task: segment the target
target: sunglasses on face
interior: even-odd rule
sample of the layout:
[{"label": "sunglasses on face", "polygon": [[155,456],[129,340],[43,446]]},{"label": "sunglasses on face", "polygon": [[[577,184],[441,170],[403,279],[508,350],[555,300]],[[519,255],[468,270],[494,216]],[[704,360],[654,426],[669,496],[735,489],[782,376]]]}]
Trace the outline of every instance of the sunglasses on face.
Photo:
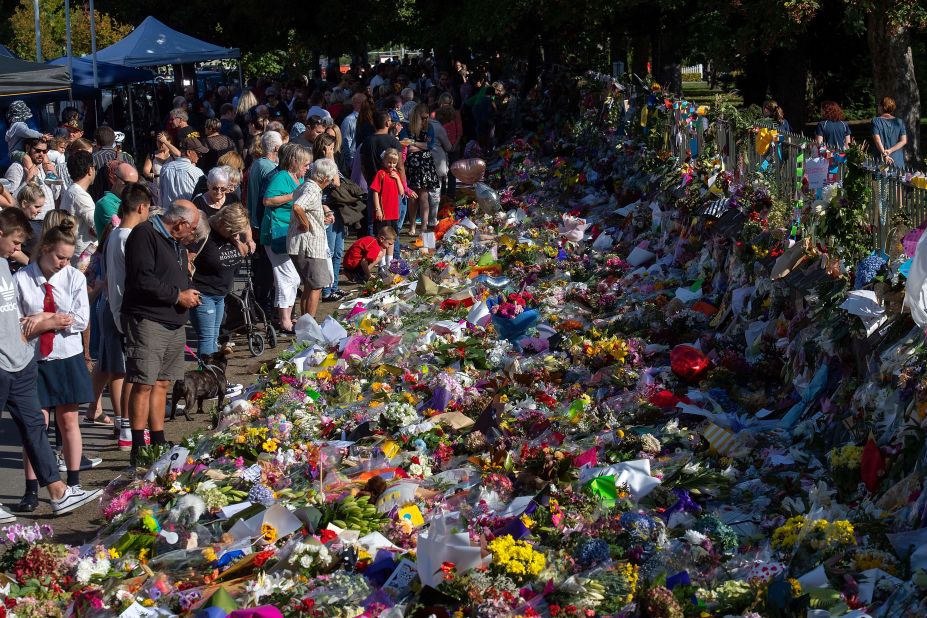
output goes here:
[{"label": "sunglasses on face", "polygon": [[48,152],[47,148],[45,149],[34,149],[31,151],[35,154],[43,154]]}]

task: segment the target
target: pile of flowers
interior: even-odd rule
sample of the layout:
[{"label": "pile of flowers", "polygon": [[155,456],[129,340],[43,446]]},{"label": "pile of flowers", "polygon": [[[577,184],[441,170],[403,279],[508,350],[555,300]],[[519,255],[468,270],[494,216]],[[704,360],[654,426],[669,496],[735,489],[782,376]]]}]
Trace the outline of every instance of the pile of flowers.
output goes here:
[{"label": "pile of flowers", "polygon": [[[264,366],[244,393],[214,413],[212,426],[164,452],[149,451],[147,470],[109,485],[102,506],[106,524],[80,548],[56,543],[48,527],[9,527],[0,531],[0,616],[223,615],[260,606],[267,616],[665,616],[682,617],[844,615],[922,615],[927,613],[927,589],[923,447],[927,422],[927,344],[898,312],[851,313],[844,301],[858,286],[870,303],[897,296],[903,283],[899,257],[872,259],[860,254],[859,233],[846,249],[812,243],[819,224],[830,238],[841,237],[843,219],[815,211],[813,194],[803,208],[782,207],[759,170],[725,171],[710,140],[702,157],[681,162],[661,145],[664,122],[699,123],[706,115],[662,96],[657,87],[645,95],[646,117],[595,113],[596,105],[566,127],[539,131],[503,147],[487,181],[499,188],[500,203],[488,209],[466,196],[441,210],[443,234],[433,252],[411,250],[372,281],[362,301],[347,301],[323,327],[301,318],[295,343]],[[594,102],[607,82],[596,78],[581,101]],[[828,189],[821,194],[853,200],[854,191]]]}]

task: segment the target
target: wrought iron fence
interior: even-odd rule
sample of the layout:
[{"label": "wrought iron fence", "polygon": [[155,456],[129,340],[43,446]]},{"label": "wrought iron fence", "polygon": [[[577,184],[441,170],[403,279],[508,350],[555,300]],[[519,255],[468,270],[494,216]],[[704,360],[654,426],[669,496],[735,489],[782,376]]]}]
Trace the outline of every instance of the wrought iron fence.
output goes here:
[{"label": "wrought iron fence", "polygon": [[[739,139],[730,120],[717,120],[709,128],[706,116],[695,116],[693,106],[683,102],[676,102],[666,126],[665,147],[682,160],[694,159],[705,154],[705,133],[712,133],[722,167],[737,177],[752,173],[762,173],[781,198],[796,202],[804,197],[803,184],[809,162],[821,163],[822,151],[816,140],[798,133],[783,131],[772,119],[756,122],[746,139]],[[886,250],[893,228],[898,222],[898,214],[909,226],[918,227],[927,221],[927,182],[918,187],[910,181],[914,170],[890,166],[870,156],[862,165],[869,171],[872,183],[871,218],[874,249]],[[846,166],[843,157],[835,156],[827,159],[826,183],[841,182],[845,176]],[[766,141],[758,147],[758,141]]]}]

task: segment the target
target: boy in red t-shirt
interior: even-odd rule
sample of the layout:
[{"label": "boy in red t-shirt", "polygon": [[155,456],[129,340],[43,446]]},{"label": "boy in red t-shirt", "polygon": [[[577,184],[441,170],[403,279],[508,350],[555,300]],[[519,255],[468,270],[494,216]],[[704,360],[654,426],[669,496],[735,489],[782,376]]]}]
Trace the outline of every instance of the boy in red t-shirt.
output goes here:
[{"label": "boy in red t-shirt", "polygon": [[384,254],[388,256],[392,255],[394,242],[397,235],[392,227],[385,227],[378,232],[376,237],[368,236],[358,239],[344,255],[343,268],[351,281],[365,282],[371,277],[371,266],[376,264],[383,258]]},{"label": "boy in red t-shirt", "polygon": [[398,234],[399,217],[400,213],[400,198],[404,191],[401,178],[398,172],[400,157],[399,151],[393,148],[387,148],[382,155],[384,169],[379,170],[368,188],[373,192],[373,198],[375,222],[375,228],[377,232],[387,227],[391,228]]}]

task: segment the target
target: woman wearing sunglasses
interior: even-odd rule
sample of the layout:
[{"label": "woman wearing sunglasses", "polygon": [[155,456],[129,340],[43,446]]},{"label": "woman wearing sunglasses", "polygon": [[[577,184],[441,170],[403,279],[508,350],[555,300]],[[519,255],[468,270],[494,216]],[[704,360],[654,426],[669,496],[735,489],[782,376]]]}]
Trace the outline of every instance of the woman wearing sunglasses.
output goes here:
[{"label": "woman wearing sunglasses", "polygon": [[209,216],[219,211],[225,204],[227,194],[230,192],[230,170],[225,166],[211,168],[207,176],[207,190],[194,198],[192,201],[202,212]]}]

